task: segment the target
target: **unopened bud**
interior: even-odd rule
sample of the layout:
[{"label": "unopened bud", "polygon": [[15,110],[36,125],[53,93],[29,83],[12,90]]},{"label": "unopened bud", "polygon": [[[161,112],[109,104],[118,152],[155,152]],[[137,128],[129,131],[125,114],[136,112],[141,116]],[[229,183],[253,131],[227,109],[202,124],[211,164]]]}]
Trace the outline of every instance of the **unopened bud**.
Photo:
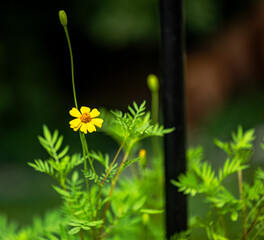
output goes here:
[{"label": "unopened bud", "polygon": [[159,81],[156,75],[152,74],[151,74],[149,75],[148,75],[147,79],[147,83],[150,90],[153,91],[158,91],[159,89]]},{"label": "unopened bud", "polygon": [[145,168],[147,163],[146,149],[145,151],[145,149],[141,149],[139,152],[139,161],[142,168]]},{"label": "unopened bud", "polygon": [[59,13],[59,18],[61,23],[63,27],[66,27],[67,25],[67,16],[64,10],[60,10]]},{"label": "unopened bud", "polygon": [[149,214],[145,213],[142,215],[142,221],[144,225],[148,224],[149,220]]}]

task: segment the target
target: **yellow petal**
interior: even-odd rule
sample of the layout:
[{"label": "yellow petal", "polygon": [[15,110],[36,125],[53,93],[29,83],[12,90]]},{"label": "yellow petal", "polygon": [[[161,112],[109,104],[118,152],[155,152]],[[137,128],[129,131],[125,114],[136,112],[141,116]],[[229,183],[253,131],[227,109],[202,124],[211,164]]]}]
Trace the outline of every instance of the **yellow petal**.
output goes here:
[{"label": "yellow petal", "polygon": [[96,125],[96,126],[101,128],[102,127],[103,119],[98,118],[94,118],[90,121],[95,125]]},{"label": "yellow petal", "polygon": [[94,118],[100,115],[100,113],[95,107],[90,113],[90,117],[93,118]]},{"label": "yellow petal", "polygon": [[87,123],[88,130],[91,134],[93,131],[96,131],[96,129],[93,123],[92,122],[88,122],[90,123]]},{"label": "yellow petal", "polygon": [[78,109],[77,109],[73,107],[69,112],[71,116],[76,117],[80,117],[81,115],[81,114]]},{"label": "yellow petal", "polygon": [[78,118],[75,119],[70,121],[69,124],[74,127],[77,127],[81,122],[82,121]]},{"label": "yellow petal", "polygon": [[83,106],[82,106],[80,110],[82,114],[85,113],[89,113],[90,112],[90,108]]},{"label": "yellow petal", "polygon": [[87,127],[88,129],[87,123],[86,123],[82,124],[82,125],[80,129],[80,131],[85,133],[86,135],[87,133]]},{"label": "yellow petal", "polygon": [[69,127],[73,128],[74,131],[78,131],[78,130],[82,125],[84,123],[80,123],[79,125],[75,127],[72,125]]}]

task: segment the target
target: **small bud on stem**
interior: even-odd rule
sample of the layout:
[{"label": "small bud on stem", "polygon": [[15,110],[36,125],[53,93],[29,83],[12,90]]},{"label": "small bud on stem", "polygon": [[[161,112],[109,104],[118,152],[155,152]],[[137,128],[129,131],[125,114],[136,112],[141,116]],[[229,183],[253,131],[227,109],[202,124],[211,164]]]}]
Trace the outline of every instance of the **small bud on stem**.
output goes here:
[{"label": "small bud on stem", "polygon": [[68,22],[67,20],[67,16],[64,10],[60,10],[59,13],[59,18],[61,23],[63,27],[66,27]]},{"label": "small bud on stem", "polygon": [[147,83],[149,88],[152,92],[157,92],[159,89],[159,82],[157,76],[153,74],[149,74],[151,75],[148,75],[147,79]]},{"label": "small bud on stem", "polygon": [[141,149],[139,152],[139,160],[140,164],[143,169],[146,168],[147,162],[146,150],[145,149]]}]

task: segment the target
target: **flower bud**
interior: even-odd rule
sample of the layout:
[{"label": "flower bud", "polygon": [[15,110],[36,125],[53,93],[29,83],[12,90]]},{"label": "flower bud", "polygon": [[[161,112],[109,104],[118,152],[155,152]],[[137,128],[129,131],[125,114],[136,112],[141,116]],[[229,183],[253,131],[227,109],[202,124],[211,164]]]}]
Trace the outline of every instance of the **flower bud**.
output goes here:
[{"label": "flower bud", "polygon": [[67,25],[67,16],[64,10],[60,10],[59,13],[59,18],[61,23],[63,27],[66,27]]},{"label": "flower bud", "polygon": [[158,91],[159,89],[159,81],[156,75],[152,74],[151,74],[149,75],[148,75],[147,79],[147,83],[150,90],[153,91]]},{"label": "flower bud", "polygon": [[142,221],[144,225],[147,225],[149,222],[149,214],[145,213],[142,215]]},{"label": "flower bud", "polygon": [[143,169],[146,167],[147,161],[146,150],[145,149],[141,149],[139,152],[139,160],[140,164]]}]

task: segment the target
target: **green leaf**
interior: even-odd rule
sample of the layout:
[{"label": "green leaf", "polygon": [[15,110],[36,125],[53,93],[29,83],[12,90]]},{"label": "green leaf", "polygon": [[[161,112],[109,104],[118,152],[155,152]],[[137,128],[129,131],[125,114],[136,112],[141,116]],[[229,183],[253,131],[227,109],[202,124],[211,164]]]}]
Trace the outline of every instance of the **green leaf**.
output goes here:
[{"label": "green leaf", "polygon": [[61,196],[66,197],[70,197],[71,195],[66,191],[58,187],[53,185],[53,187]]},{"label": "green leaf", "polygon": [[99,220],[97,221],[93,221],[86,224],[88,226],[92,227],[99,226],[103,224],[103,220]]},{"label": "green leaf", "polygon": [[38,139],[41,145],[42,145],[49,153],[51,149],[49,144],[43,137],[39,136],[38,135]]},{"label": "green leaf", "polygon": [[79,177],[78,171],[74,171],[72,175],[72,182],[75,183],[78,181]]},{"label": "green leaf", "polygon": [[69,146],[68,145],[66,146],[65,147],[59,154],[58,157],[59,159],[65,156],[67,153],[69,149]]},{"label": "green leaf", "polygon": [[48,162],[47,161],[43,162],[43,161],[39,159],[34,161],[36,162],[34,163],[30,163],[29,161],[28,165],[32,167],[37,171],[45,173],[49,175],[54,176],[54,170],[52,166],[49,166]]},{"label": "green leaf", "polygon": [[140,211],[141,213],[152,214],[160,214],[164,213],[164,210],[152,209],[141,209]]},{"label": "green leaf", "polygon": [[214,141],[215,145],[222,149],[223,150],[228,154],[230,155],[232,154],[232,150],[230,149],[230,145],[229,143],[225,143],[217,139],[214,139]]},{"label": "green leaf", "polygon": [[146,201],[147,200],[146,196],[143,196],[143,197],[136,201],[136,202],[133,207],[133,211],[138,211],[141,207],[142,209],[142,207]]},{"label": "green leaf", "polygon": [[174,186],[178,187],[178,191],[183,192],[185,193],[183,194],[189,194],[192,196],[194,196],[201,191],[200,189],[201,187],[199,186],[197,178],[192,172],[188,171],[187,170],[186,174],[180,174],[179,178],[178,176],[178,181],[172,179],[171,182]]},{"label": "green leaf", "polygon": [[63,136],[61,135],[58,140],[54,148],[57,152],[58,151],[62,144],[63,140]]},{"label": "green leaf", "polygon": [[112,200],[113,199],[113,195],[112,197],[107,197],[102,201],[102,205],[103,205],[108,202]]},{"label": "green leaf", "polygon": [[60,227],[60,234],[61,240],[68,240],[67,234],[65,230],[61,224]]},{"label": "green leaf", "polygon": [[47,126],[45,125],[43,125],[43,133],[48,142],[51,142],[52,141],[52,137],[50,132]]},{"label": "green leaf", "polygon": [[[138,106],[136,102],[133,102],[133,106],[137,112],[139,110]],[[143,105],[144,101],[143,103],[140,105]]]},{"label": "green leaf", "polygon": [[45,237],[48,237],[49,240],[60,240],[52,234],[51,233],[47,233],[46,232]]},{"label": "green leaf", "polygon": [[123,169],[124,169],[134,163],[139,161],[141,159],[139,157],[131,160],[126,161],[124,164]]},{"label": "green leaf", "polygon": [[129,105],[128,108],[132,115],[136,115],[135,111],[133,109],[133,107],[132,109]]},{"label": "green leaf", "polygon": [[56,129],[53,134],[52,141],[52,145],[54,145],[57,140],[57,139],[59,135],[59,133],[57,129]]},{"label": "green leaf", "polygon": [[81,228],[79,227],[75,227],[71,229],[68,233],[72,235],[79,233],[79,232]]}]

